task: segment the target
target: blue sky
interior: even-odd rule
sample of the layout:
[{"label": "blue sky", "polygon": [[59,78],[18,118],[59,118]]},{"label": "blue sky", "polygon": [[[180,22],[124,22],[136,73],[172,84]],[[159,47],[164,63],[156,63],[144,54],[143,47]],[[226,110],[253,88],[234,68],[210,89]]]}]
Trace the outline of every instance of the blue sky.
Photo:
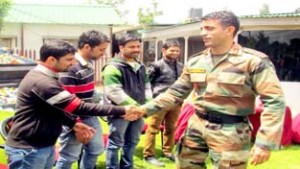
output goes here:
[{"label": "blue sky", "polygon": [[[276,13],[293,12],[296,8],[300,8],[300,0],[200,0],[156,0],[158,3],[158,9],[162,11],[164,15],[157,18],[156,20],[160,23],[179,23],[185,20],[188,16],[188,12],[190,8],[203,8],[203,15],[212,11],[221,10],[225,9],[233,11],[235,14],[240,15],[259,14],[259,10],[262,8],[263,4],[268,4],[271,13]],[[128,23],[135,24],[137,21],[137,14],[138,8],[145,8],[149,7],[152,0],[125,0],[125,4],[122,8],[130,11],[125,19],[130,22]],[[14,2],[23,3],[35,3],[58,4],[81,4],[92,0],[13,0]]]}]

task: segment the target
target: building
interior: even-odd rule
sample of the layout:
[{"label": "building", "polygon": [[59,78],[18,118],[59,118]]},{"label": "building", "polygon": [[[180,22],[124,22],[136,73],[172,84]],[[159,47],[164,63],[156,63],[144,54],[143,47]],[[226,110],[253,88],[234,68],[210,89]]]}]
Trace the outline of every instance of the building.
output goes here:
[{"label": "building", "polygon": [[[300,100],[300,96],[293,94],[300,89],[300,29],[300,13],[283,13],[281,14],[251,15],[240,17],[241,24],[241,28],[236,39],[237,42],[244,46],[260,50],[268,55],[275,66],[278,77],[282,82],[287,102],[292,108],[294,113],[300,113],[300,106],[297,100]],[[186,63],[188,59],[205,48],[200,35],[200,21],[196,21],[188,23],[175,25],[165,28],[147,31],[142,34],[143,41],[144,59],[147,64],[160,58],[162,45],[167,39],[177,39],[181,44],[181,62]]]},{"label": "building", "polygon": [[[90,5],[45,5],[37,4],[33,5],[29,4],[13,4],[7,15],[4,19],[5,22],[0,34],[0,46],[8,47],[25,56],[33,58],[37,60],[39,59],[39,54],[38,52],[43,42],[52,39],[62,39],[70,41],[77,47],[77,38],[82,32],[93,29],[98,30],[112,38],[112,29],[113,25],[120,25],[122,22],[120,18],[112,7],[108,6]],[[111,52],[112,48],[110,44],[108,48],[107,55],[104,59],[99,61],[95,64],[96,72],[97,72],[96,79],[98,82],[100,79],[100,69],[107,58],[111,57]]]}]

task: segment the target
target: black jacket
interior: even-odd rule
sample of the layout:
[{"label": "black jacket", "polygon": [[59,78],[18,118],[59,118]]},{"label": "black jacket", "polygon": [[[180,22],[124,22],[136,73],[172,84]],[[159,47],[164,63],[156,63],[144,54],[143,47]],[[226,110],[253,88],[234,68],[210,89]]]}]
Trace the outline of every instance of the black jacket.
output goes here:
[{"label": "black jacket", "polygon": [[182,63],[175,61],[169,61],[163,58],[149,65],[149,76],[153,93],[153,96],[154,98],[161,93],[167,90],[177,79],[181,74],[182,72],[183,67]]}]

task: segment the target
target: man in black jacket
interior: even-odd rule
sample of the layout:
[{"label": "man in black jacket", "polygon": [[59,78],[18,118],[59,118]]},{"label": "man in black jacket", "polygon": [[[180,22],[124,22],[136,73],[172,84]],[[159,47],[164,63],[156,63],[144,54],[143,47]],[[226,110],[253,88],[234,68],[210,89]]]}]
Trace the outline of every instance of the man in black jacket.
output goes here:
[{"label": "man in black jacket", "polygon": [[62,129],[63,124],[73,129],[77,135],[76,135],[83,143],[87,143],[93,135],[95,130],[77,121],[71,114],[97,116],[112,115],[123,115],[124,119],[134,120],[140,117],[133,109],[128,107],[106,106],[95,104],[82,102],[79,98],[63,89],[58,80],[58,72],[66,71],[73,64],[75,49],[70,43],[64,41],[58,40],[47,42],[40,48],[40,56],[41,62],[23,78],[20,84],[17,99],[16,112],[13,121],[13,125],[8,135],[5,150],[8,157],[8,164],[10,169],[51,169],[54,163],[54,146],[59,135]]},{"label": "man in black jacket", "polygon": [[[153,165],[158,166],[164,166],[164,163],[155,158],[155,138],[156,134],[160,131],[160,125],[163,121],[164,125],[163,142],[163,155],[171,161],[175,161],[172,151],[174,147],[174,135],[176,122],[181,109],[180,105],[179,105],[155,114],[150,117],[145,137],[144,148],[143,154],[145,161]],[[180,55],[180,45],[178,41],[170,40],[164,43],[162,50],[163,57],[156,62],[152,63],[149,67],[149,76],[153,93],[153,98],[164,92],[177,80],[178,76],[182,73],[183,65],[177,61]]]}]

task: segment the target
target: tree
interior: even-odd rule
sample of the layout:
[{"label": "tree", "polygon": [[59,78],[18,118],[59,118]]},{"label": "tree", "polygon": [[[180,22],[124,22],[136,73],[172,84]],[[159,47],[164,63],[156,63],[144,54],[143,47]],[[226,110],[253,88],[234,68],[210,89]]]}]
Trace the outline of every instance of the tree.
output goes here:
[{"label": "tree", "polygon": [[0,0],[0,32],[3,25],[3,20],[7,13],[12,3],[12,1],[10,0]]},{"label": "tree", "polygon": [[157,9],[158,5],[159,4],[155,1],[157,0],[152,0],[152,8],[147,8],[145,9],[139,8],[138,13],[138,18],[139,24],[146,25],[153,24],[154,22],[155,17],[158,16],[162,15],[163,13]]},{"label": "tree", "polygon": [[296,9],[295,12],[296,13],[300,13],[300,7]]},{"label": "tree", "polygon": [[265,15],[270,14],[269,7],[269,5],[267,4],[263,4],[262,8],[260,10],[260,15]]},{"label": "tree", "polygon": [[128,14],[129,11],[127,10],[123,10],[121,7],[121,5],[123,5],[125,1],[126,0],[87,0],[88,5],[89,4],[93,3],[93,1],[97,3],[98,4],[103,4],[112,6],[116,11],[119,16],[122,17],[123,17]]}]

